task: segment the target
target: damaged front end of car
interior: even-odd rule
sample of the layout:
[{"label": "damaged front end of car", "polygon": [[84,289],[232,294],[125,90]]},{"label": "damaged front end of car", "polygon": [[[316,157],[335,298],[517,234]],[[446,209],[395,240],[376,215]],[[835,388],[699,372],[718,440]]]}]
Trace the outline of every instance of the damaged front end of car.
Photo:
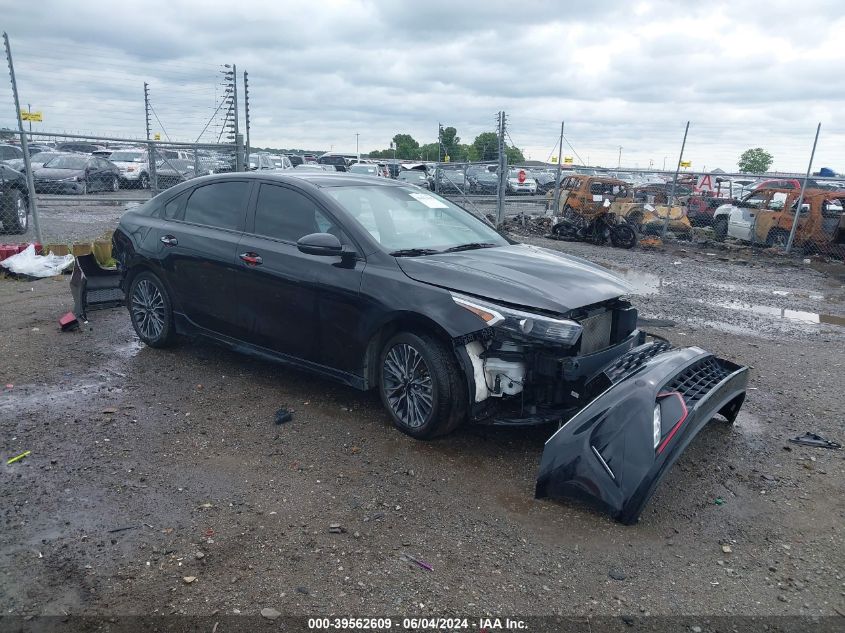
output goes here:
[{"label": "damaged front end of car", "polygon": [[744,399],[749,370],[698,348],[673,349],[665,340],[650,336],[637,329],[637,310],[621,297],[573,310],[564,317],[500,304],[453,292],[454,303],[476,314],[487,326],[476,334],[456,341],[456,348],[468,378],[472,421],[509,427],[558,422],[560,427],[545,444],[536,485],[536,496],[572,499],[587,502],[626,524],[635,523],[657,485],[692,439],[718,413],[732,423]]}]

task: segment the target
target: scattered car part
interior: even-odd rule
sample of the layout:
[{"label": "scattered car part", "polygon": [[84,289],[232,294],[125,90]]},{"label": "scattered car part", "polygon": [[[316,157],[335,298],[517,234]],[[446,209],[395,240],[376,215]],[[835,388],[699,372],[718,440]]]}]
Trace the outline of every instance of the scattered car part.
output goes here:
[{"label": "scattered car part", "polygon": [[120,286],[121,279],[120,272],[115,269],[108,269],[100,266],[93,254],[76,256],[74,270],[71,277],[70,284],[71,290],[74,300],[74,315],[87,322],[87,309],[97,309],[115,307],[123,304],[125,300],[124,293]]},{"label": "scattered car part", "polygon": [[836,449],[842,448],[842,445],[836,442],[827,439],[817,434],[809,432],[805,432],[803,435],[792,438],[789,441],[796,444],[807,446],[823,448]]},{"label": "scattered car part", "polygon": [[59,318],[59,322],[61,331],[70,331],[79,328],[79,322],[76,316],[73,312],[67,312]]}]

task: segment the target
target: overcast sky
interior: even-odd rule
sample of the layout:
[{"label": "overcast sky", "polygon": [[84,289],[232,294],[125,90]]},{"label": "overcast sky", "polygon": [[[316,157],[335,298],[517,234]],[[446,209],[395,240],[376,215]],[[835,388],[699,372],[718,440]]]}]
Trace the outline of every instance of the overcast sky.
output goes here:
[{"label": "overcast sky", "polygon": [[[845,126],[838,115],[845,104],[845,14],[841,0],[698,2],[553,1],[441,0],[218,2],[211,1],[75,2],[41,0],[33,11],[13,0],[0,0],[12,47],[22,101],[43,112],[44,122],[34,128],[144,137],[143,81],[147,81],[157,116],[152,129],[182,140],[195,140],[213,112],[220,92],[218,68],[227,62],[249,72],[253,145],[354,151],[357,131],[362,151],[387,147],[394,132],[407,132],[422,143],[435,141],[438,122],[456,127],[464,143],[493,128],[497,110],[508,112],[510,138],[532,159],[547,160],[557,144],[560,121],[566,120],[564,154],[595,164],[616,166],[621,145],[623,167],[675,166],[686,120],[692,121],[686,154],[696,168],[735,170],[737,157],[747,147],[762,146],[775,155],[774,169],[805,170],[817,122],[823,122],[815,168],[826,165],[845,172]],[[15,126],[11,92],[5,79],[0,86],[0,126]]]}]

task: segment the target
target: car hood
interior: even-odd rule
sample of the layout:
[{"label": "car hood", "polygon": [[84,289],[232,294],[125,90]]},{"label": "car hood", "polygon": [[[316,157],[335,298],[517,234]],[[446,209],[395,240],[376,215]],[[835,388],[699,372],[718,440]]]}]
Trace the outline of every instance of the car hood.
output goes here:
[{"label": "car hood", "polygon": [[58,180],[62,179],[82,176],[85,170],[72,169],[45,168],[43,167],[37,170],[37,176],[39,180]]},{"label": "car hood", "polygon": [[396,258],[397,263],[406,275],[415,280],[498,302],[564,314],[574,309],[614,298],[632,292],[632,288],[625,282],[608,271],[583,259],[542,248],[523,244],[407,258]]}]

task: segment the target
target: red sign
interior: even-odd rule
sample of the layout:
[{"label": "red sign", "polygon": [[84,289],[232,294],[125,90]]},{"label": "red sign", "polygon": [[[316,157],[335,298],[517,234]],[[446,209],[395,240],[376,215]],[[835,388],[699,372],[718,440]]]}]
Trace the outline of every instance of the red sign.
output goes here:
[{"label": "red sign", "polygon": [[524,183],[526,179],[526,173],[523,169],[518,172],[518,182],[520,183]]}]

